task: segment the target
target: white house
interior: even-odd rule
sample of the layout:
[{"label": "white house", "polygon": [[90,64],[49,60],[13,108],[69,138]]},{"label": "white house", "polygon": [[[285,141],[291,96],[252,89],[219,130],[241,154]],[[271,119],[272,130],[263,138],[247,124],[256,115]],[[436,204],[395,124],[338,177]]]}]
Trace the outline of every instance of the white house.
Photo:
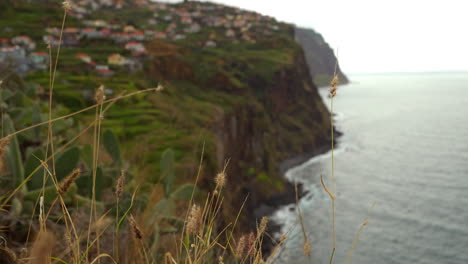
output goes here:
[{"label": "white house", "polygon": [[176,34],[173,38],[173,40],[182,40],[186,38],[186,36],[182,34]]},{"label": "white house", "polygon": [[205,47],[208,48],[216,48],[217,46],[216,42],[212,40],[208,40],[205,44]]},{"label": "white house", "polygon": [[86,54],[84,53],[79,53],[74,57],[78,59],[79,59],[84,62],[86,63],[90,63],[92,62],[92,58]]},{"label": "white house", "polygon": [[28,36],[19,36],[12,38],[11,41],[12,44],[20,46],[24,48],[28,51],[31,51],[35,49],[36,47],[36,43]]},{"label": "white house", "polygon": [[181,23],[184,24],[191,24],[193,21],[191,17],[192,16],[185,16],[181,17]]},{"label": "white house", "polygon": [[102,37],[100,32],[94,28],[86,28],[81,30],[81,35],[87,38],[92,39],[98,38]]},{"label": "white house", "polygon": [[43,40],[46,44],[50,44],[52,48],[53,47],[57,47],[60,43],[59,39],[57,37],[50,35],[45,35],[44,37],[43,35]]},{"label": "white house", "polygon": [[20,46],[14,45],[16,46],[12,46],[1,48],[0,49],[0,59],[4,59],[8,57],[9,58],[17,60],[18,59],[24,59],[26,55],[26,51],[22,48]]},{"label": "white house", "polygon": [[193,23],[195,24],[191,24],[188,28],[186,28],[183,30],[187,33],[193,33],[191,34],[197,33],[201,31],[201,26],[197,23]]},{"label": "white house", "polygon": [[125,45],[125,49],[131,51],[133,56],[138,55],[144,54],[146,53],[146,49],[144,45],[142,43],[136,42],[130,42]]},{"label": "white house", "polygon": [[226,37],[232,38],[236,36],[236,34],[234,30],[230,29],[226,30]]},{"label": "white house", "polygon": [[108,65],[96,65],[96,67],[95,68],[98,74],[99,75],[103,77],[109,77],[113,75],[115,73],[111,70],[110,70]]},{"label": "white house", "polygon": [[46,52],[34,52],[29,55],[32,64],[34,69],[44,70],[48,68],[49,64],[49,54]]},{"label": "white house", "polygon": [[167,34],[168,33],[159,31],[155,33],[154,37],[157,39],[167,39]]},{"label": "white house", "polygon": [[44,30],[49,34],[57,36],[59,35],[61,30],[59,28],[55,27],[49,27]]},{"label": "white house", "polygon": [[132,40],[137,41],[143,41],[145,40],[145,36],[144,32],[140,31],[135,31],[131,33],[130,32],[131,38]]}]

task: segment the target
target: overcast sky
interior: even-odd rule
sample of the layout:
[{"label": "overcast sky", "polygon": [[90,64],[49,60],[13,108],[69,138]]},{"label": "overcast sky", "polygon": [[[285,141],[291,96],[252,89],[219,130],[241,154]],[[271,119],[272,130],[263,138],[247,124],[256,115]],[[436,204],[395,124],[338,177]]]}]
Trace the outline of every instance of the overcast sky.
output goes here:
[{"label": "overcast sky", "polygon": [[274,0],[217,0],[217,2],[252,10],[275,17],[280,20],[315,29],[322,34],[327,42],[338,52],[340,64],[344,71],[348,73],[369,72],[401,72],[424,71],[468,71],[468,0],[291,0],[286,1]]}]

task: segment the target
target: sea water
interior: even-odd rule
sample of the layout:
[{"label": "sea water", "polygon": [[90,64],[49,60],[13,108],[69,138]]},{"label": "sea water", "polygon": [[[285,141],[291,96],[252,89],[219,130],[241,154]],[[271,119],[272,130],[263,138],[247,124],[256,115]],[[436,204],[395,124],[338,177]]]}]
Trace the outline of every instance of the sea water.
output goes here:
[{"label": "sea water", "polygon": [[[344,134],[339,138],[335,153],[336,205],[336,229],[337,239],[335,263],[344,263],[361,224],[368,217],[368,223],[361,233],[351,259],[351,263],[369,264],[382,263],[468,263],[468,73],[410,73],[396,74],[350,75],[351,84],[339,87],[334,103],[336,129]],[[311,257],[303,255],[304,236],[301,230],[296,208],[292,205],[281,208],[273,215],[273,220],[283,224],[282,233],[288,233],[288,239],[277,255],[276,263],[329,263],[332,245],[331,200],[320,185],[320,174],[324,177],[327,186],[331,188],[331,152],[314,158],[288,171],[286,176],[292,181],[301,182],[309,193],[300,202],[305,230],[311,245]],[[330,106],[327,90],[322,88],[320,92],[325,103]]]}]

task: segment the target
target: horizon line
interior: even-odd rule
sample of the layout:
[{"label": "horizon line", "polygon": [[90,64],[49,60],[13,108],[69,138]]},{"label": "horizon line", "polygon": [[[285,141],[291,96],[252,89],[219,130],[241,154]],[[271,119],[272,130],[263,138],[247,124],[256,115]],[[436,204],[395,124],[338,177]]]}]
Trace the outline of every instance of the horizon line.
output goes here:
[{"label": "horizon line", "polygon": [[468,69],[466,70],[425,70],[417,71],[419,70],[411,71],[386,71],[366,72],[367,71],[359,72],[348,72],[342,71],[346,75],[367,75],[388,74],[433,74],[454,73],[467,73],[468,75]]}]

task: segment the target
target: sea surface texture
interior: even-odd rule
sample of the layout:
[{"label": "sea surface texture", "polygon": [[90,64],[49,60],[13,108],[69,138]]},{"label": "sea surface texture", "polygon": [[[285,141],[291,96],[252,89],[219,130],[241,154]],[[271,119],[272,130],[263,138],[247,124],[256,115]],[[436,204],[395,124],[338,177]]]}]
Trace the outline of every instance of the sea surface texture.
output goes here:
[{"label": "sea surface texture", "polygon": [[[339,87],[334,103],[336,128],[344,134],[339,139],[335,154],[337,247],[334,262],[344,264],[357,232],[365,218],[369,216],[368,224],[359,238],[350,263],[370,264],[381,263],[468,263],[468,73],[423,73],[417,74],[350,75],[352,84]],[[289,239],[278,255],[277,263],[329,263],[332,246],[331,201],[319,182],[322,173],[327,186],[331,189],[332,182],[330,176],[331,154],[327,153],[312,159],[305,163],[288,171],[287,176],[291,181],[302,182],[309,193],[300,203],[305,229],[311,243],[311,257],[305,257],[303,253],[304,238],[298,220],[296,207],[292,206],[281,208],[272,218],[283,225],[283,232],[288,232]],[[323,99],[329,107],[330,103],[326,88],[320,91]]]}]

